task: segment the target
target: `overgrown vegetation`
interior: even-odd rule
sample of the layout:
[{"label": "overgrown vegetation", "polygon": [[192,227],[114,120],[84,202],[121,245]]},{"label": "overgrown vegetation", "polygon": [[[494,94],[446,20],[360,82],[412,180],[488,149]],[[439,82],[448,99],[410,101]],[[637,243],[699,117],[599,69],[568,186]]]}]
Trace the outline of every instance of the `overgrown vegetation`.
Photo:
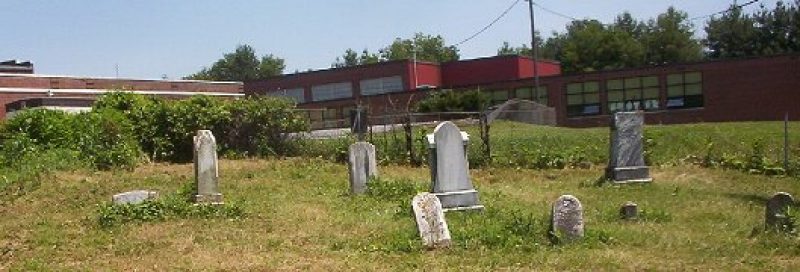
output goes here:
[{"label": "overgrown vegetation", "polygon": [[440,91],[433,91],[425,98],[416,104],[416,110],[419,112],[476,112],[485,110],[490,103],[490,97],[485,93],[476,90],[462,91],[442,90]]}]

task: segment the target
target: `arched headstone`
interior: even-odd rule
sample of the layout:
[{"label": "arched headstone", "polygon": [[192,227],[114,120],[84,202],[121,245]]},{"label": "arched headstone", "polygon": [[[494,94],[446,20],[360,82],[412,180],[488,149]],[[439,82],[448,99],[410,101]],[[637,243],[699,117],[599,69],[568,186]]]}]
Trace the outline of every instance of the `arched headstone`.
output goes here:
[{"label": "arched headstone", "polygon": [[420,236],[424,245],[428,248],[440,248],[447,247],[451,244],[451,239],[448,227],[444,215],[441,203],[435,195],[428,193],[421,193],[412,198],[412,207]]},{"label": "arched headstone", "polygon": [[445,210],[460,210],[483,209],[478,198],[478,193],[473,187],[469,175],[469,169],[466,148],[469,138],[465,132],[461,132],[457,126],[450,121],[446,121],[441,123],[435,128],[434,133],[427,136],[430,152],[430,156],[429,161],[431,170],[432,182],[432,191],[440,200]]},{"label": "arched headstone", "polygon": [[550,228],[552,238],[557,238],[559,242],[564,241],[570,241],[580,239],[584,236],[584,229],[583,210],[581,202],[575,197],[571,195],[562,195],[553,203],[551,218],[551,230]]},{"label": "arched headstone", "polygon": [[210,130],[198,130],[197,135],[193,137],[194,143],[194,166],[196,186],[195,202],[200,203],[219,204],[223,203],[223,197],[219,190],[218,180],[219,176],[218,167],[218,162],[215,137]]},{"label": "arched headstone", "polygon": [[765,224],[768,229],[780,229],[782,230],[786,228],[791,224],[789,216],[787,215],[788,210],[794,203],[793,197],[789,194],[785,192],[778,192],[769,199],[766,205]]}]

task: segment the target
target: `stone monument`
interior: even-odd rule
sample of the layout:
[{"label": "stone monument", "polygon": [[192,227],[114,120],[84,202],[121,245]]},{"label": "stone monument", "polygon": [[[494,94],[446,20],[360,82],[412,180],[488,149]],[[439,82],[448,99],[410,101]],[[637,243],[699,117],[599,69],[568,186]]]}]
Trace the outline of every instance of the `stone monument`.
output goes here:
[{"label": "stone monument", "polygon": [[223,197],[219,190],[218,180],[219,176],[218,167],[218,162],[215,138],[210,130],[198,130],[196,136],[194,136],[194,168],[196,185],[195,202],[207,204],[223,204]]},{"label": "stone monument", "polygon": [[580,201],[575,197],[571,195],[562,195],[554,202],[552,210],[550,231],[551,239],[555,239],[559,242],[567,242],[583,238],[584,234],[583,210]]},{"label": "stone monument", "polygon": [[365,192],[367,188],[367,184],[369,177],[378,177],[378,172],[376,158],[375,146],[367,142],[357,142],[349,146],[349,157],[348,161],[351,192],[353,194],[360,194]]},{"label": "stone monument", "polygon": [[450,247],[451,239],[440,200],[433,194],[424,192],[415,196],[412,200],[412,207],[420,236],[425,246],[430,249]]},{"label": "stone monument", "polygon": [[478,193],[472,186],[469,175],[469,170],[466,147],[469,139],[467,133],[461,132],[457,126],[448,120],[439,124],[435,129],[433,134],[428,134],[427,139],[429,146],[429,161],[432,179],[432,191],[439,199],[445,211],[482,209],[485,207],[479,203]]},{"label": "stone monument", "polygon": [[627,202],[621,206],[620,211],[620,215],[622,219],[629,220],[634,220],[638,218],[638,205],[633,202],[629,201]]},{"label": "stone monument", "polygon": [[795,204],[793,198],[790,194],[783,192],[778,192],[769,199],[766,205],[765,224],[767,229],[784,229],[791,224],[790,219],[787,214],[788,208]]},{"label": "stone monument", "polygon": [[115,204],[139,204],[144,202],[148,200],[154,199],[158,197],[158,193],[154,191],[142,190],[137,190],[131,191],[116,194],[112,196],[112,202]]},{"label": "stone monument", "polygon": [[630,183],[651,182],[652,179],[649,174],[649,168],[645,165],[643,153],[643,132],[644,116],[642,111],[635,112],[617,112],[612,116],[610,141],[609,162],[606,171],[606,177],[614,183]]}]

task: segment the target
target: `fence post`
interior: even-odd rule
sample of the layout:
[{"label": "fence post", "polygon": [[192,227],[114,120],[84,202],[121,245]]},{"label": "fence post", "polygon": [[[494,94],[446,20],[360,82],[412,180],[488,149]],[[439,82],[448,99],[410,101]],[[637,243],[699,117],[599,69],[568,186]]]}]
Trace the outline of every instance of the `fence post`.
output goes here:
[{"label": "fence post", "polygon": [[490,130],[490,126],[488,122],[488,112],[479,112],[479,118],[481,137],[484,147],[484,154],[486,157],[487,165],[491,164],[492,160],[491,153],[491,149],[489,136]]},{"label": "fence post", "polygon": [[418,166],[415,152],[413,146],[413,140],[412,119],[412,115],[408,112],[406,112],[403,125],[404,127],[407,153],[409,157],[409,163],[413,166]]},{"label": "fence post", "polygon": [[784,170],[788,172],[789,170],[789,153],[788,132],[788,128],[789,116],[788,112],[785,113],[784,124]]}]

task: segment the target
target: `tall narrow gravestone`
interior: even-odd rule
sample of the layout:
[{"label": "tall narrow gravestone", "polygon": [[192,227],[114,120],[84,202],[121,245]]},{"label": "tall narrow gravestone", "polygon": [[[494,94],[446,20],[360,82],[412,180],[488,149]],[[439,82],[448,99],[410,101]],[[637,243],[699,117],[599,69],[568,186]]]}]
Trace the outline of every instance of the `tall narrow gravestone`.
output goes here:
[{"label": "tall narrow gravestone", "polygon": [[787,215],[788,210],[794,203],[793,197],[789,194],[784,192],[779,192],[769,199],[766,205],[765,223],[767,229],[774,229],[785,230],[791,223],[791,218]]},{"label": "tall narrow gravestone", "polygon": [[468,134],[460,131],[458,127],[451,122],[447,121],[438,125],[435,129],[433,134],[428,134],[427,138],[429,146],[429,161],[431,170],[432,182],[432,191],[439,199],[445,211],[456,210],[461,210],[484,209],[483,205],[479,204],[478,193],[473,187],[470,180],[466,148],[468,141]]},{"label": "tall narrow gravestone", "polygon": [[221,204],[223,201],[223,196],[219,191],[218,180],[219,176],[218,169],[218,163],[215,138],[210,130],[198,130],[196,136],[194,136],[194,166],[196,186],[195,203]]},{"label": "tall narrow gravestone", "polygon": [[351,191],[352,194],[360,194],[365,192],[367,188],[367,184],[369,177],[378,177],[378,172],[376,158],[375,146],[367,142],[357,142],[349,146],[349,158],[348,162]]},{"label": "tall narrow gravestone", "polygon": [[435,195],[428,193],[421,193],[412,198],[412,207],[420,236],[425,246],[430,249],[448,247],[451,242],[450,233],[444,215],[441,203]]},{"label": "tall narrow gravestone", "polygon": [[551,217],[551,226],[550,231],[551,239],[555,239],[559,242],[566,242],[581,239],[584,235],[583,209],[580,201],[575,197],[571,195],[562,195],[557,199],[553,205]]},{"label": "tall narrow gravestone", "polygon": [[649,174],[649,168],[645,165],[643,153],[643,130],[644,116],[642,111],[635,112],[618,112],[613,115],[611,125],[609,160],[608,166],[606,170],[606,177],[615,183],[626,183],[651,182],[652,180]]}]

